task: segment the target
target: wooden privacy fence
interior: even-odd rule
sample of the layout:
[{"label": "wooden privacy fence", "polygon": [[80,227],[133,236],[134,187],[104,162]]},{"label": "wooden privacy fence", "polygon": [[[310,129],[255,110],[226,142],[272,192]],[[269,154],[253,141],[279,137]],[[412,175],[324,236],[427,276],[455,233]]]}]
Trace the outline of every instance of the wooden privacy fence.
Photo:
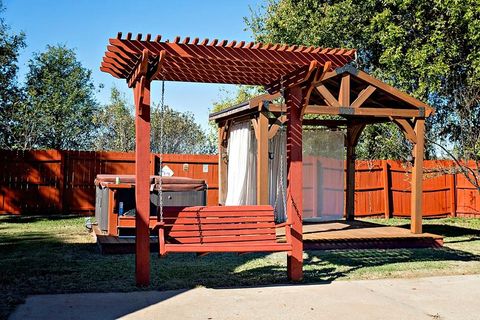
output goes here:
[{"label": "wooden privacy fence", "polygon": [[[0,151],[0,213],[19,213],[38,214],[60,212],[72,212],[89,214],[93,213],[95,202],[95,191],[94,180],[97,174],[134,174],[135,168],[135,153],[113,152],[76,151],[43,150],[36,151]],[[206,180],[208,187],[207,196],[207,203],[212,205],[217,203],[218,195],[218,184],[217,157],[209,155],[168,155],[163,155],[163,163],[173,170],[175,176],[182,176]],[[151,153],[151,175],[159,171],[159,156]]]},{"label": "wooden privacy fence", "polygon": [[[43,150],[45,151],[0,151],[0,213],[19,213],[38,214],[57,212],[72,212],[89,214],[93,212],[95,203],[95,188],[93,182],[97,174],[134,174],[134,153]],[[372,161],[356,161],[355,216],[365,216],[410,217],[410,169],[400,162],[387,160],[376,160]],[[424,190],[423,196],[424,204],[423,216],[480,216],[480,194],[462,175],[436,173],[434,169],[451,167],[452,161],[425,161]],[[202,179],[206,180],[208,187],[208,204],[213,205],[218,203],[218,164],[216,155],[163,155],[163,162],[174,171],[175,175]],[[151,174],[159,171],[159,155],[151,154]],[[329,188],[328,179],[322,179],[322,168],[318,172],[323,183],[320,188]],[[329,201],[327,192],[323,192],[326,198],[323,202]],[[323,168],[327,172],[329,168]]]}]

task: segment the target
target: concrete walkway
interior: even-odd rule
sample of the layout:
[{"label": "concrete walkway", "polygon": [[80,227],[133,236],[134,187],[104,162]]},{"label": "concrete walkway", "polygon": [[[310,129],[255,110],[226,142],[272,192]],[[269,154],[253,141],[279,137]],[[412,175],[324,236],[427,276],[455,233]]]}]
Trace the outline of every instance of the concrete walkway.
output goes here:
[{"label": "concrete walkway", "polygon": [[231,289],[219,289],[199,288],[188,290],[159,292],[103,293],[51,295],[28,296],[25,304],[18,307],[11,316],[10,320],[25,319],[164,319],[172,320],[203,319],[207,320],[226,319],[365,319],[480,319],[480,275],[473,276],[457,276],[414,279],[355,281],[339,281],[329,284],[324,284],[293,286],[278,286]]}]

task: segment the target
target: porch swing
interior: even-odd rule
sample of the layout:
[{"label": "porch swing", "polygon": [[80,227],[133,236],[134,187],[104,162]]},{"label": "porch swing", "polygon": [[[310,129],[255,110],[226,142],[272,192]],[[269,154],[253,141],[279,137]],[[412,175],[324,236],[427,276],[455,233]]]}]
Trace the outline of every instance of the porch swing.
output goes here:
[{"label": "porch swing", "polygon": [[[276,223],[275,215],[279,194],[283,196],[284,207],[286,202],[286,193],[283,181],[281,185],[284,190],[277,190],[275,197],[275,207],[268,205],[216,206],[172,207],[164,207],[163,202],[161,178],[158,191],[157,222],[155,229],[158,233],[159,255],[164,256],[169,253],[190,252],[201,254],[207,254],[211,252],[234,252],[238,253],[291,251],[293,249],[286,229],[286,242],[277,242],[276,229],[282,227],[289,229],[290,224],[288,220],[282,223]],[[162,81],[161,94],[160,147],[159,161],[160,165],[160,171],[162,171],[163,139],[163,117],[165,109],[164,97],[165,91],[164,81]],[[283,180],[285,168],[282,164],[279,168],[279,175]]]}]

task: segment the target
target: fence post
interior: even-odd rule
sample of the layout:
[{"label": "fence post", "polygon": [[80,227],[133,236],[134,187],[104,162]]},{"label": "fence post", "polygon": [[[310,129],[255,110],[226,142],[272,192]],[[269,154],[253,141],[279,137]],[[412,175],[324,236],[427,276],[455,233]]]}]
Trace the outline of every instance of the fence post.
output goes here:
[{"label": "fence post", "polygon": [[390,195],[389,174],[389,166],[387,160],[382,160],[382,173],[383,177],[384,195],[384,203],[385,219],[389,219],[391,215],[390,208]]},{"label": "fence post", "polygon": [[457,174],[453,173],[449,175],[450,198],[450,213],[452,217],[456,217],[457,214],[456,209],[457,205],[456,196],[456,175]]},{"label": "fence post", "polygon": [[59,189],[59,195],[60,199],[58,205],[60,213],[64,213],[65,205],[65,173],[66,169],[65,162],[64,151],[60,150],[56,150],[58,155],[59,155],[60,165],[59,175],[58,179],[59,183],[58,187]]}]

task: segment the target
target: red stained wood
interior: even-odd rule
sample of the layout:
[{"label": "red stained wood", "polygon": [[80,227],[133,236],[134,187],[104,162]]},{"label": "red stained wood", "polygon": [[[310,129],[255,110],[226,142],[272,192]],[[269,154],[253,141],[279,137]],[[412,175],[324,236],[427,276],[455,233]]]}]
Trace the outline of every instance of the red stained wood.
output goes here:
[{"label": "red stained wood", "polygon": [[[134,40],[129,33],[124,40],[119,33],[116,38],[111,39],[100,70],[111,74],[115,77],[126,79],[131,77],[142,51],[147,49],[152,56],[158,55],[160,51],[164,50],[169,58],[165,60],[165,68],[161,75],[162,79],[174,81],[205,82],[266,85],[271,84],[281,76],[304,66],[308,66],[311,61],[317,61],[323,64],[331,60],[333,68],[345,65],[354,58],[355,50],[312,48],[300,46],[283,46],[259,43],[257,44],[233,41],[229,43],[225,40],[221,41],[215,39],[209,44],[207,38],[199,44],[198,38],[191,42],[189,36],[183,39],[176,37],[173,42],[162,41],[158,35],[154,42],[148,34],[145,40],[138,37]],[[121,60],[109,54],[111,52],[121,54]],[[219,63],[223,64],[220,69],[210,69]],[[195,58],[195,63],[191,66],[186,65]],[[249,70],[240,70],[239,66],[244,67]],[[251,72],[247,77],[246,73]]]},{"label": "red stained wood", "polygon": [[136,282],[137,286],[148,286],[150,282],[150,244],[149,240],[150,232],[149,228],[150,208],[150,82],[141,81],[136,83],[134,91],[136,106],[135,104],[136,114],[135,118],[136,138],[135,167],[136,189],[135,187],[136,210],[135,225],[136,223],[136,243]]},{"label": "red stained wood", "polygon": [[303,251],[302,228],[303,198],[302,189],[303,185],[302,176],[302,118],[301,116],[303,104],[303,93],[301,88],[297,86],[287,90],[286,94],[287,116],[287,168],[288,172],[287,177],[287,220],[291,224],[286,226],[286,241],[292,245],[292,251],[288,253],[287,260],[287,269],[288,277],[294,281],[300,281],[303,277]]},{"label": "red stained wood", "polygon": [[[216,246],[212,251],[221,252],[222,247],[224,252],[249,252],[253,250],[245,250],[250,244],[261,246],[252,251],[270,251],[269,248],[274,248],[273,251],[277,251],[276,232],[273,207],[265,205],[263,206],[220,206],[176,208],[166,208],[164,221],[158,225],[160,231],[164,234],[164,238],[160,238],[160,254],[171,252],[196,252],[200,253],[209,252],[204,246],[208,248],[212,245]],[[187,246],[178,248],[179,244]],[[162,245],[166,251],[162,253]]]},{"label": "red stained wood", "polygon": [[[47,214],[61,211],[92,214],[95,206],[95,189],[93,182],[97,174],[134,174],[134,153],[114,152],[87,152],[46,150],[24,151],[12,151],[0,150],[0,213],[27,214]],[[457,216],[480,216],[480,196],[473,186],[460,174],[456,175],[454,189],[452,194],[452,175],[444,175],[440,173],[427,173],[432,170],[452,167],[452,161],[434,161],[426,160],[424,164],[425,171],[423,183],[424,204],[423,209],[423,217],[450,216],[455,205]],[[357,160],[355,164],[355,217],[362,217],[376,215],[385,216],[385,187],[384,182],[386,178],[381,161],[363,161]],[[163,163],[173,169],[176,176],[204,179],[208,183],[207,205],[218,205],[218,157],[211,155],[163,155]],[[395,161],[388,160],[389,202],[391,217],[410,217],[410,167]],[[203,164],[208,164],[208,172],[203,173]],[[183,164],[188,164],[188,170],[184,170]],[[323,167],[323,171],[327,172],[329,167]],[[454,206],[452,195],[456,195]]]}]

